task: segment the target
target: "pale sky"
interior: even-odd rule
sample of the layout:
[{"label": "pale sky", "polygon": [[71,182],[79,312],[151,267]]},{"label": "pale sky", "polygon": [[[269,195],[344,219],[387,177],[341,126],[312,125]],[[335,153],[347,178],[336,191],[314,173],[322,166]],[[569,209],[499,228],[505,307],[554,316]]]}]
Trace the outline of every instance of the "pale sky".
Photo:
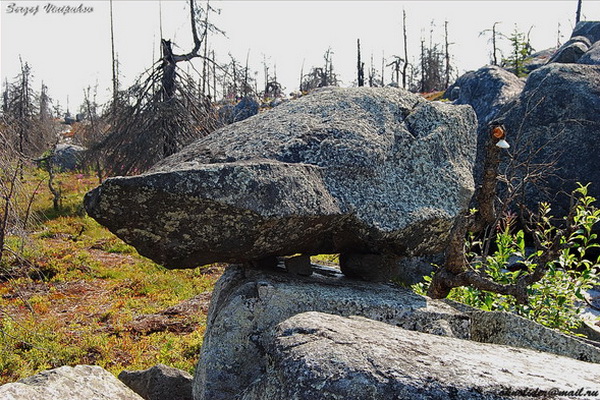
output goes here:
[{"label": "pale sky", "polygon": [[[537,51],[549,48],[567,40],[572,30],[577,1],[516,1],[416,1],[342,1],[297,1],[285,0],[255,1],[211,0],[211,5],[221,10],[219,15],[212,14],[212,22],[226,33],[228,37],[212,36],[210,42],[219,62],[228,62],[230,53],[243,64],[249,51],[249,64],[251,69],[258,72],[259,88],[262,84],[264,57],[271,66],[276,64],[278,79],[285,87],[286,94],[297,90],[300,71],[303,63],[305,73],[313,66],[322,66],[324,52],[331,46],[334,68],[344,86],[351,86],[356,78],[356,39],[360,37],[363,59],[368,69],[372,53],[376,67],[380,70],[382,57],[391,62],[391,55],[402,55],[402,9],[406,9],[410,58],[418,56],[421,36],[429,40],[429,32],[433,26],[434,42],[442,42],[444,21],[448,21],[453,61],[460,73],[478,68],[488,63],[491,46],[488,42],[489,36],[480,36],[481,32],[499,21],[498,30],[510,35],[516,25],[521,32],[531,30],[532,45]],[[1,55],[0,74],[3,84],[7,77],[10,82],[19,72],[19,56],[33,68],[34,88],[39,91],[42,79],[48,87],[50,96],[65,109],[68,95],[70,111],[75,112],[82,101],[84,87],[98,85],[99,100],[105,100],[110,94],[111,64],[109,10],[109,1],[53,0],[1,0]],[[113,0],[115,38],[123,86],[127,86],[158,57],[160,4],[163,36],[179,45],[178,53],[186,53],[192,48],[187,0]],[[582,20],[600,20],[600,0],[583,0]],[[94,10],[86,13],[52,13],[48,7],[68,6],[74,8],[81,5]],[[391,78],[391,71],[389,67],[385,70],[386,82]],[[34,11],[38,6],[38,12],[24,15],[25,7]],[[501,46],[507,53],[510,45],[505,41]]]}]

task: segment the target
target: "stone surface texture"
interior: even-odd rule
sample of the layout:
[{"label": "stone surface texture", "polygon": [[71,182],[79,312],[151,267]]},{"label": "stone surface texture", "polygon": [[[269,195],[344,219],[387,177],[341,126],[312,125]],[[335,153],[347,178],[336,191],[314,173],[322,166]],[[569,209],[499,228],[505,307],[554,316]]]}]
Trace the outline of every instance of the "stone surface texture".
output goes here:
[{"label": "stone surface texture", "polygon": [[550,201],[554,216],[565,215],[569,205],[569,200],[565,193],[570,193],[576,186],[576,182],[586,183],[591,182],[590,194],[597,198],[600,194],[600,161],[598,157],[600,138],[600,115],[597,111],[600,107],[600,66],[592,65],[552,63],[536,70],[529,75],[526,85],[521,94],[506,104],[496,118],[507,127],[507,140],[510,144],[516,167],[511,167],[507,162],[504,169],[516,176],[526,173],[527,164],[531,168],[538,164],[546,174],[546,182],[538,186],[530,185],[525,188],[525,199],[530,209],[537,210],[537,204],[542,201]]},{"label": "stone surface texture", "polygon": [[252,384],[244,393],[242,400],[285,400],[289,399],[356,400],[412,399],[416,400],[451,399],[524,399],[526,391],[537,390],[537,398],[570,399],[579,390],[599,390],[600,366],[554,355],[506,346],[487,344],[411,331],[362,317],[352,316],[348,318],[316,312],[307,312],[293,317],[279,324],[264,347],[270,361],[263,376]]},{"label": "stone surface texture", "polygon": [[600,21],[581,21],[576,24],[571,37],[580,37],[582,36],[587,38],[591,44],[600,41]]},{"label": "stone surface texture", "polygon": [[590,47],[588,51],[579,58],[578,63],[582,64],[595,65],[600,65],[600,41],[595,43]]},{"label": "stone surface texture", "polygon": [[207,319],[207,328],[194,378],[194,400],[228,400],[234,398],[263,373],[267,363],[263,340],[270,330],[279,323],[296,314],[313,310],[346,316],[359,315],[408,329],[464,338],[469,338],[470,332],[468,316],[441,302],[418,296],[409,290],[387,284],[353,281],[339,275],[327,277],[314,272],[311,277],[302,277],[284,273],[268,273],[229,266],[216,284]]},{"label": "stone surface texture", "polygon": [[56,145],[52,159],[53,165],[61,171],[71,171],[82,167],[82,162],[86,148],[71,144],[62,143]]},{"label": "stone surface texture", "polygon": [[[207,326],[200,357],[194,377],[193,391],[196,400],[229,399],[237,396],[263,374],[268,365],[270,355],[265,352],[270,333],[277,324],[297,314],[312,311],[343,316],[357,315],[410,330],[463,339],[469,339],[485,343],[503,344],[566,356],[578,360],[600,362],[600,349],[527,320],[504,313],[486,313],[449,300],[439,301],[419,296],[408,290],[389,284],[353,281],[334,271],[314,269],[311,277],[302,277],[283,272],[283,267],[270,272],[252,270],[232,266],[227,268],[215,287],[207,319]],[[370,341],[368,336],[361,340]]]},{"label": "stone surface texture", "polygon": [[144,255],[168,267],[183,268],[214,262],[242,263],[272,256],[347,252],[407,255],[435,254],[444,248],[450,228],[457,215],[466,208],[474,190],[471,172],[474,158],[476,117],[470,107],[431,102],[401,89],[389,88],[325,88],[238,123],[227,126],[197,141],[157,165],[146,175],[112,178],[86,196],[85,204],[88,213]]},{"label": "stone surface texture", "polygon": [[114,400],[144,400],[107,371],[98,366],[79,365],[74,367],[65,366],[43,372],[16,382],[0,386],[0,399],[5,400]]},{"label": "stone surface texture", "polygon": [[471,340],[486,343],[492,343],[532,349],[568,357],[583,361],[600,364],[600,348],[596,347],[560,333],[517,315],[505,312],[494,312],[476,311],[469,314],[471,321]]},{"label": "stone surface texture", "polygon": [[588,51],[591,45],[590,41],[587,37],[583,36],[575,36],[570,39],[559,48],[549,61],[549,63],[577,63],[581,56]]},{"label": "stone surface texture", "polygon": [[119,374],[118,379],[124,383],[145,400],[192,400],[192,376],[186,372],[163,364],[159,364],[146,370],[134,371],[124,370]]},{"label": "stone surface texture", "polygon": [[452,100],[454,104],[463,104],[472,106],[476,113],[478,119],[477,142],[477,151],[474,169],[475,182],[479,183],[483,172],[482,168],[485,155],[485,146],[489,136],[489,125],[495,118],[501,109],[512,99],[518,96],[525,86],[524,81],[512,73],[498,66],[485,66],[478,70],[465,73],[446,91],[445,97]]}]

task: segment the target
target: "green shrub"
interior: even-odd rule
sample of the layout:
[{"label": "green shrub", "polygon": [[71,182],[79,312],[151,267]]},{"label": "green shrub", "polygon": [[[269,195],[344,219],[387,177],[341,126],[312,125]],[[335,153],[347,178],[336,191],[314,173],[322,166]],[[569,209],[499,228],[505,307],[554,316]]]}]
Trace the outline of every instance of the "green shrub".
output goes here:
[{"label": "green shrub", "polygon": [[[594,198],[588,195],[587,186],[581,186],[573,192],[577,199],[573,220],[578,229],[563,241],[564,246],[558,258],[551,261],[544,277],[528,288],[528,304],[519,304],[514,297],[502,295],[470,287],[453,288],[448,298],[487,311],[509,311],[528,318],[548,327],[558,329],[564,332],[573,332],[582,322],[578,316],[585,301],[584,292],[598,282],[598,270],[600,258],[592,262],[589,258],[589,249],[600,246],[597,242],[597,234],[591,229],[600,219],[600,211],[593,206]],[[493,240],[495,251],[490,255],[484,257],[481,250],[490,244],[476,239],[472,234],[466,239],[467,256],[471,267],[483,273],[496,282],[503,284],[515,283],[523,273],[531,272],[537,266],[534,262],[535,257],[540,255],[542,250],[535,251],[526,246],[526,236],[524,230],[514,230],[515,215],[508,215],[501,222]],[[540,207],[539,219],[535,224],[532,234],[536,236],[542,245],[549,243],[550,239],[558,229],[553,222],[549,205],[542,203]],[[416,284],[412,287],[417,293],[425,295],[432,277],[428,275],[423,283]],[[511,266],[518,266],[515,271]]]}]

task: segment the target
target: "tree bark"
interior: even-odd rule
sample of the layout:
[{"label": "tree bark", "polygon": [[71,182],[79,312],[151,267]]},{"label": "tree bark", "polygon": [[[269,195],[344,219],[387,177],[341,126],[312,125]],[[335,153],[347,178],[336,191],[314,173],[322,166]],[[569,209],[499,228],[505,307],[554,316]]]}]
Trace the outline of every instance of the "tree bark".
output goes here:
[{"label": "tree bark", "polygon": [[357,39],[357,83],[359,87],[365,86],[364,85],[364,63],[361,62],[361,54],[360,43],[360,39]]}]

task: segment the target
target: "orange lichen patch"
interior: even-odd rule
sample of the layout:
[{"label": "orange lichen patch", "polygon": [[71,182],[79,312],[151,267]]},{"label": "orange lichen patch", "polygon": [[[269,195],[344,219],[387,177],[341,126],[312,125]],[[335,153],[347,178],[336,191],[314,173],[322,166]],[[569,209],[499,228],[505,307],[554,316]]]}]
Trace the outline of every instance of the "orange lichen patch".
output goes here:
[{"label": "orange lichen patch", "polygon": [[499,139],[504,139],[506,135],[505,129],[503,126],[499,125],[497,126],[495,126],[492,130],[492,134],[494,138]]}]

